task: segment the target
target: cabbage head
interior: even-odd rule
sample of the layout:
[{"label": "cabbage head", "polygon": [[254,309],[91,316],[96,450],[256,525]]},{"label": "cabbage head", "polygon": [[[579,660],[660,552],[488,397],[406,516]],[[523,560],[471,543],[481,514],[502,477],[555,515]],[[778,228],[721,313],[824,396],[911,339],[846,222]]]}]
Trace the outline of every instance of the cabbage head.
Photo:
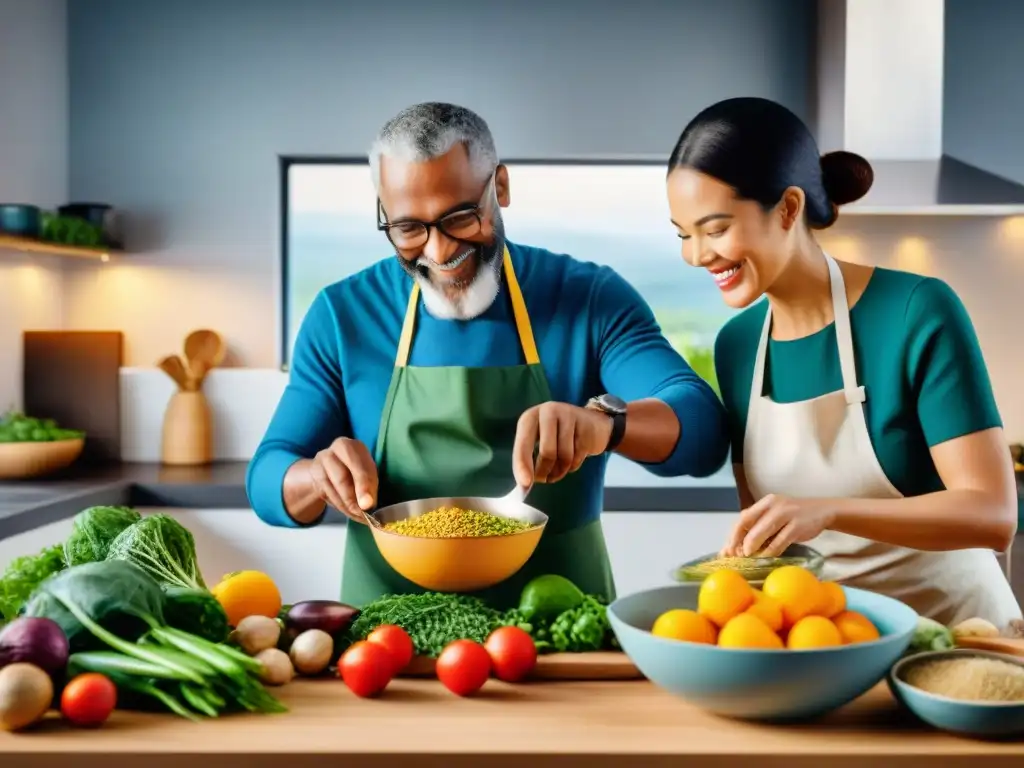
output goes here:
[{"label": "cabbage head", "polygon": [[141,515],[134,509],[124,506],[94,506],[81,511],[73,520],[71,532],[63,545],[64,561],[69,567],[91,562],[105,561],[111,543],[122,531],[141,519]]},{"label": "cabbage head", "polygon": [[173,518],[165,514],[159,513],[144,517],[121,532],[111,544],[107,556],[107,560],[126,560],[140,567],[162,585],[176,586],[194,589],[207,589],[197,562],[194,538],[190,531]]}]

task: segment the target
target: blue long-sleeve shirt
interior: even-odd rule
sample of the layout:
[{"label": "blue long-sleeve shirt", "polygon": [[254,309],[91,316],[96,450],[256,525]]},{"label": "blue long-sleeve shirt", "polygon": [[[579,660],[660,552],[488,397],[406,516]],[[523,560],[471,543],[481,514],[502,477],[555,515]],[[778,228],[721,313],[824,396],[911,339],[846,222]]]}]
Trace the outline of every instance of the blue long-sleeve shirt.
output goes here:
[{"label": "blue long-sleeve shirt", "polygon": [[[661,463],[641,465],[657,476],[707,476],[719,470],[727,458],[729,443],[724,409],[713,390],[690,367],[663,336],[649,307],[636,290],[612,269],[541,249],[509,243],[508,247],[530,317],[542,365],[554,400],[582,406],[593,396],[608,392],[628,401],[655,397],[667,403],[678,416],[682,432],[670,456]],[[289,383],[247,471],[247,493],[256,514],[269,525],[298,527],[286,511],[281,497],[284,474],[297,459],[311,458],[341,435],[360,440],[374,454],[380,419],[392,373],[412,281],[392,256],[322,290],[311,305],[295,342]],[[484,314],[470,321],[438,319],[428,314],[420,300],[409,364],[413,366],[506,366],[525,362],[510,304],[504,291]],[[606,456],[590,458],[582,467],[590,519],[601,513]]]}]

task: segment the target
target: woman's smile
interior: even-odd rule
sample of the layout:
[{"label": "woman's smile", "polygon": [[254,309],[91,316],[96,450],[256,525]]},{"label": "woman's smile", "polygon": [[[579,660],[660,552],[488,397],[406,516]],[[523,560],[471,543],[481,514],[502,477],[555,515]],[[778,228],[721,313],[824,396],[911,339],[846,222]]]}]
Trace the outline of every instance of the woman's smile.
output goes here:
[{"label": "woman's smile", "polygon": [[742,268],[745,262],[741,262],[708,268],[720,290],[727,291],[736,286],[743,277]]}]

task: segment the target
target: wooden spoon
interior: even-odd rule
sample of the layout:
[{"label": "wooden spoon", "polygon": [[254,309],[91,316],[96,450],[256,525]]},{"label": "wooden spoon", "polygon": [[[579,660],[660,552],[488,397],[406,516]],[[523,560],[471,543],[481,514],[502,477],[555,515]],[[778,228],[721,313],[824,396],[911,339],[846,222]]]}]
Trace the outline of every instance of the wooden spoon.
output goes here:
[{"label": "wooden spoon", "polygon": [[191,385],[198,389],[202,384],[209,370],[221,364],[224,358],[226,351],[222,338],[215,331],[203,329],[194,331],[185,339],[184,350],[188,365],[188,372]]},{"label": "wooden spoon", "polygon": [[180,389],[185,390],[189,387],[189,378],[183,359],[178,355],[170,355],[159,361],[158,367],[168,374],[171,379],[177,383]]}]

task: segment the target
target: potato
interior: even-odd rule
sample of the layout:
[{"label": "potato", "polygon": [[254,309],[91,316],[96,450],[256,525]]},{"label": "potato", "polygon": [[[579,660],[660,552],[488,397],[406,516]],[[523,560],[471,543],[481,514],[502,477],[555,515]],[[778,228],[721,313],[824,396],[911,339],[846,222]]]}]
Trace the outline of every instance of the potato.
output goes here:
[{"label": "potato", "polygon": [[330,663],[334,645],[331,636],[319,629],[311,629],[303,632],[296,637],[290,648],[289,655],[296,671],[303,675],[316,675],[324,671]]}]

